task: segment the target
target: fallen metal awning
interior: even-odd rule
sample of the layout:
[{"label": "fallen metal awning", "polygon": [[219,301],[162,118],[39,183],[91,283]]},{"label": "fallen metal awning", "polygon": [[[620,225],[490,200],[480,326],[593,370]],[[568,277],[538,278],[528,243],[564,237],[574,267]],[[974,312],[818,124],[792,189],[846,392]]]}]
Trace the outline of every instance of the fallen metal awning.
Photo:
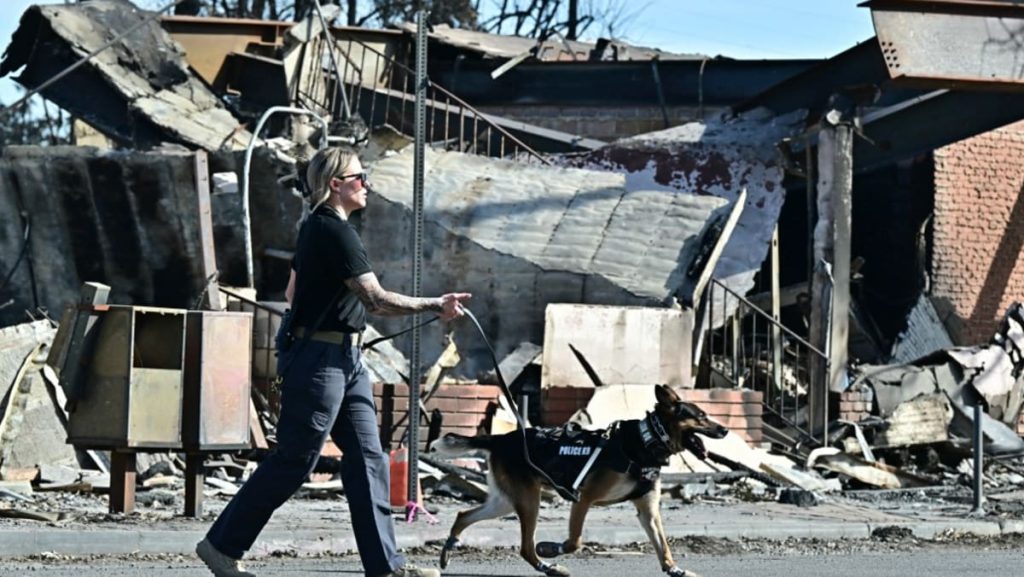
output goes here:
[{"label": "fallen metal awning", "polygon": [[890,77],[899,84],[930,88],[982,88],[988,90],[1024,90],[1024,4],[1014,1],[978,0],[871,0],[860,5],[871,9],[873,21],[884,61]]}]

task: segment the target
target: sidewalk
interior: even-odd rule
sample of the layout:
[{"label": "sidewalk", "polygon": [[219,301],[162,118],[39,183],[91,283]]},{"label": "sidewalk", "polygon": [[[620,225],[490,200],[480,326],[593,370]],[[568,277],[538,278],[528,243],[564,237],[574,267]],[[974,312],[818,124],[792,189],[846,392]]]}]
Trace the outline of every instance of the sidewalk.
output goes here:
[{"label": "sidewalk", "polygon": [[[911,529],[916,537],[929,538],[949,530],[988,536],[1024,532],[1024,521],[968,518],[968,507],[913,506],[893,511],[838,499],[808,509],[771,502],[701,502],[690,504],[666,497],[663,501],[663,522],[670,537],[699,536],[722,538],[784,538],[867,539],[876,527],[895,525]],[[169,509],[155,512],[151,509],[119,519],[93,512],[93,520],[49,524],[31,521],[0,519],[0,557],[20,557],[48,552],[70,555],[147,553],[190,554],[226,501],[208,498],[204,519],[195,520],[173,515]],[[326,552],[343,552],[355,549],[344,500],[293,499],[279,510],[257,542],[250,556],[257,557],[279,552],[307,555]],[[584,540],[610,546],[648,541],[637,521],[634,508],[628,503],[591,510],[584,532]],[[440,523],[433,525],[422,519],[410,524],[396,518],[396,529],[400,547],[409,548],[424,546],[445,538],[457,511],[470,507],[464,502],[429,503]],[[465,532],[463,541],[466,545],[486,547],[519,546],[519,523],[512,517],[478,523]],[[543,507],[537,533],[537,540],[563,540],[567,533],[569,507],[567,502]]]}]

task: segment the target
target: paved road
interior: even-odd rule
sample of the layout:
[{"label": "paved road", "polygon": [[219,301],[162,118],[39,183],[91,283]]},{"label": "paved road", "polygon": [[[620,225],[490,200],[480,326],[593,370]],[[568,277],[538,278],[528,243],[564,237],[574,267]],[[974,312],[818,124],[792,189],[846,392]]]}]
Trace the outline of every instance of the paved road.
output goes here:
[{"label": "paved road", "polygon": [[[897,554],[767,555],[690,556],[685,565],[707,577],[822,577],[904,577],[911,575],[934,577],[962,577],[966,575],[983,575],[987,577],[1007,577],[1020,574],[1024,565],[1024,553],[1016,551],[969,551],[951,549],[942,551],[902,552]],[[0,561],[0,577],[209,577],[194,559],[184,558],[150,561],[99,558],[86,561]],[[568,559],[564,563],[577,577],[639,577],[643,575],[662,575],[650,555],[616,553],[615,555]],[[250,568],[261,577],[288,577],[330,575],[361,575],[360,566],[351,558],[339,559],[271,559],[253,563]],[[506,554],[499,554],[492,560],[481,560],[478,556],[453,562],[445,577],[497,576],[522,577],[537,575],[523,563]],[[433,560],[414,559],[426,565]]]}]

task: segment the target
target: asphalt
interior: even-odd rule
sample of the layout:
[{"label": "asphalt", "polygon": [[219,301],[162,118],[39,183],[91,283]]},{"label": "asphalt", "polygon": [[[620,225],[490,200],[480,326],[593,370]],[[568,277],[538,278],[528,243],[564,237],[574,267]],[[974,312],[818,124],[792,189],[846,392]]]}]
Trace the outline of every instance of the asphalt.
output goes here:
[{"label": "asphalt", "polygon": [[[812,508],[765,501],[751,502],[733,498],[703,499],[689,504],[666,496],[662,503],[663,522],[669,537],[697,536],[736,539],[751,538],[784,539],[790,538],[867,539],[879,527],[897,526],[910,529],[916,537],[928,539],[953,532],[992,536],[1024,532],[1024,520],[971,516],[969,503],[932,503],[908,494],[897,502],[864,503],[835,496]],[[123,517],[102,513],[103,500],[95,500],[77,508],[92,509],[66,522],[51,523],[23,520],[0,519],[0,557],[21,557],[46,554],[77,555],[190,554],[226,501],[208,498],[202,519],[185,518],[171,510],[141,509]],[[344,498],[291,500],[275,514],[248,556],[310,555],[347,552],[355,549]],[[630,504],[592,509],[585,526],[584,541],[610,546],[648,541]],[[436,525],[422,516],[410,524],[396,515],[396,534],[401,548],[425,547],[443,540],[458,511],[473,504],[448,501],[427,504],[435,511]],[[462,540],[466,545],[484,547],[518,547],[520,527],[513,516],[479,523],[466,530]],[[537,540],[564,540],[567,531],[568,503],[544,505],[537,532]]]}]

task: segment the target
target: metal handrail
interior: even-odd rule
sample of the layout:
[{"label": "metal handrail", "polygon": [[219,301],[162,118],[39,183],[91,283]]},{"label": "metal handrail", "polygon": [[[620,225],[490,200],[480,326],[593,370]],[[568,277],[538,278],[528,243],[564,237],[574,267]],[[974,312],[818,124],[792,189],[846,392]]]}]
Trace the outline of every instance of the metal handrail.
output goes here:
[{"label": "metal handrail", "polygon": [[826,354],[790,329],[777,321],[746,298],[740,295],[718,280],[713,278],[712,283],[722,288],[739,302],[745,305],[755,314],[759,315],[768,322],[774,324],[788,336],[824,358],[828,358]]},{"label": "metal handrail", "polygon": [[[451,92],[427,78],[426,82],[429,87],[440,92],[477,116],[483,119],[486,124],[536,158],[549,165],[553,163],[500,126],[492,122],[487,114],[482,112]],[[408,73],[415,74],[413,69],[358,39],[353,39],[352,42],[375,54],[386,62],[398,67]],[[346,53],[346,59],[350,57]]]},{"label": "metal handrail", "polygon": [[[717,346],[715,336],[709,336],[710,371],[725,378],[736,386],[744,386],[763,392],[762,405],[766,414],[785,426],[794,429],[802,438],[815,440],[814,435],[799,424],[800,398],[806,395],[798,390],[804,378],[809,379],[816,360],[829,367],[829,359],[821,350],[717,279],[712,279],[709,288],[709,332],[720,335]],[[714,311],[720,301],[722,308],[720,320]],[[771,329],[760,333],[757,328],[763,324]],[[791,371],[784,379],[782,371]],[[783,347],[789,352],[781,355]],[[762,341],[762,335],[767,336],[767,341]]]},{"label": "metal handrail", "polygon": [[273,114],[282,113],[287,113],[311,116],[319,122],[322,128],[320,149],[325,148],[328,143],[328,125],[322,116],[304,108],[281,106],[275,106],[268,109],[260,118],[247,146],[244,161],[242,179],[242,186],[243,232],[245,243],[246,270],[248,287],[254,287],[254,271],[249,198],[249,174],[253,149],[260,133],[265,123]]}]

